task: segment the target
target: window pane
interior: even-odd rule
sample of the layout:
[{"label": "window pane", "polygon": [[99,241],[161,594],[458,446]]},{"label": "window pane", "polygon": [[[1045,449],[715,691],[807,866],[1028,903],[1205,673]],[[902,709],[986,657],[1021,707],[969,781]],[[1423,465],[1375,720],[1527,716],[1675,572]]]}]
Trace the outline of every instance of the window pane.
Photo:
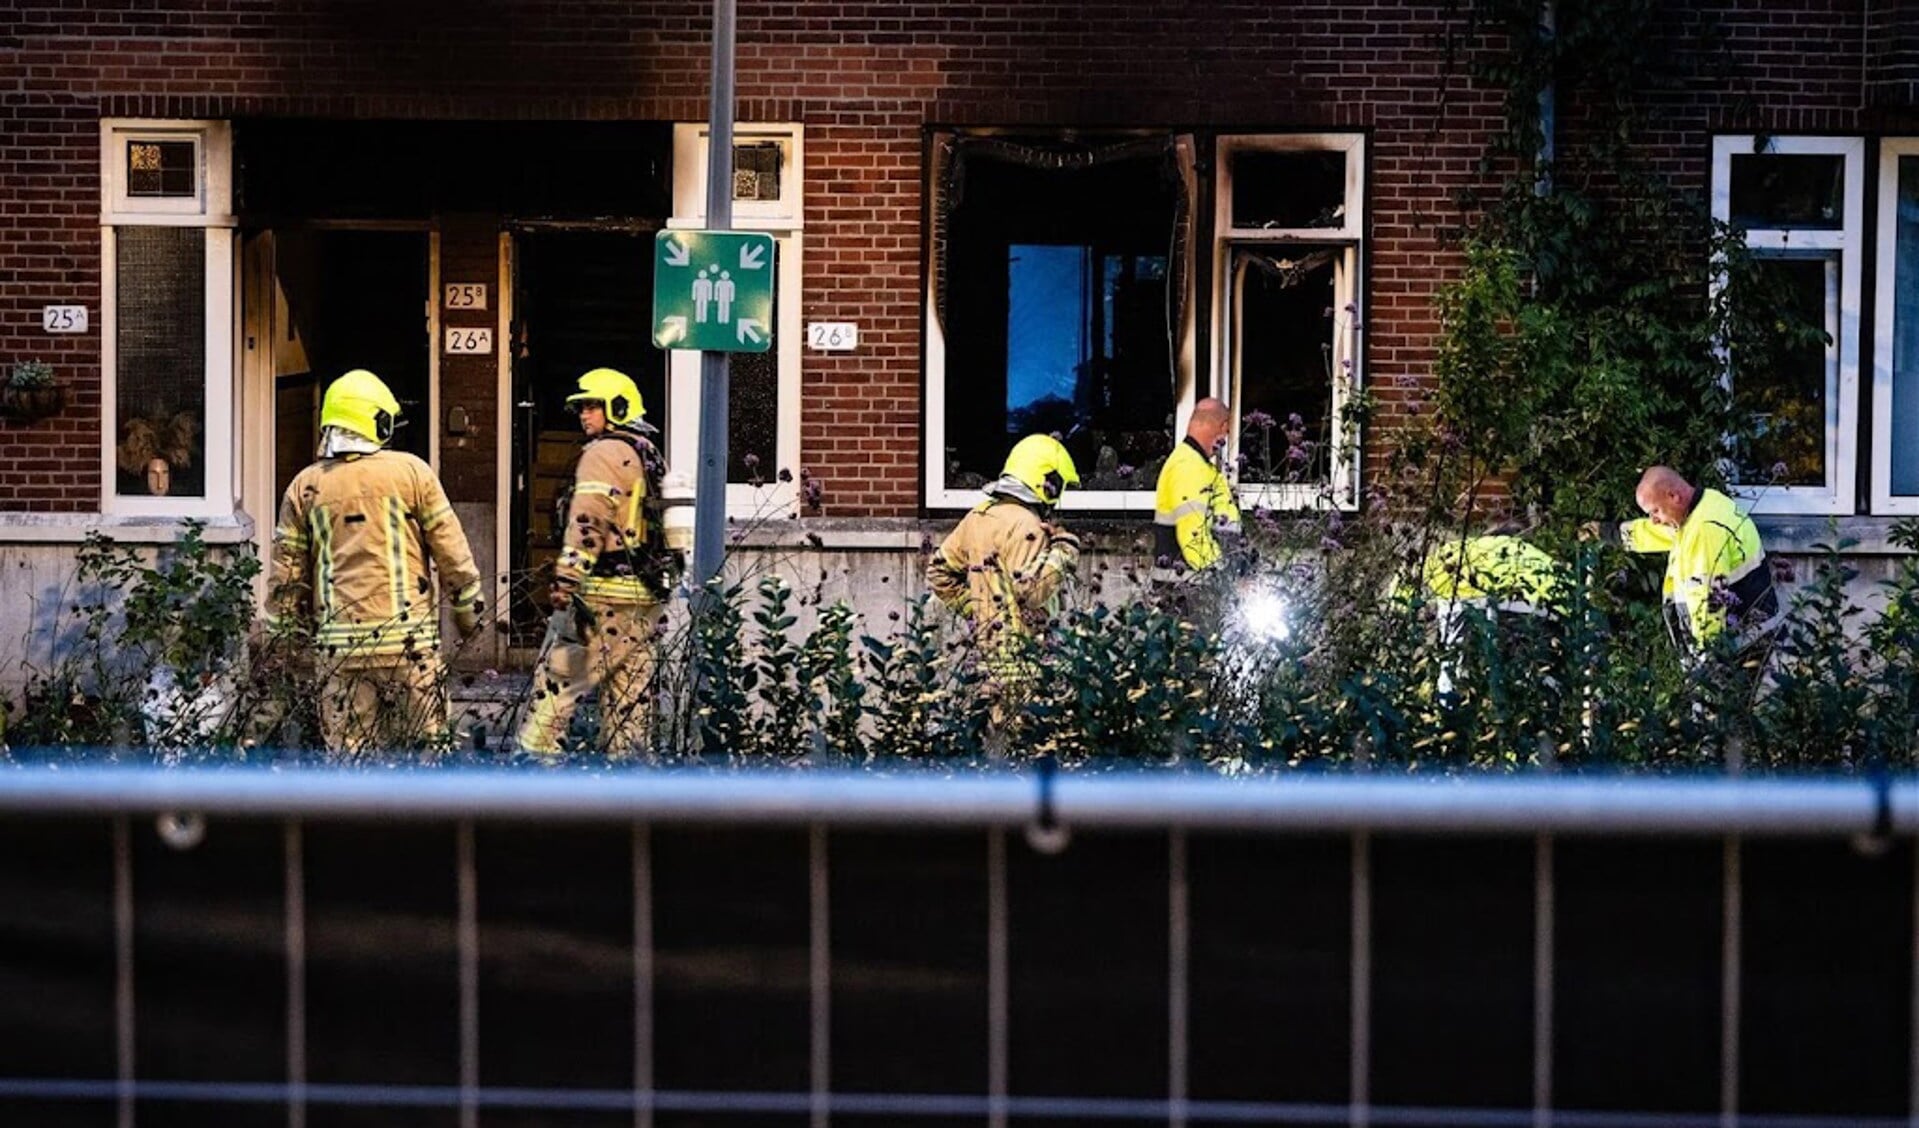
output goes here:
[{"label": "window pane", "polygon": [[1891,437],[1891,493],[1903,496],[1919,495],[1919,319],[1912,315],[1919,300],[1919,157],[1900,157],[1896,228],[1893,374],[1890,411]]},{"label": "window pane", "polygon": [[125,227],[117,229],[116,284],[117,351],[116,492],[122,496],[168,495],[205,497],[205,231],[190,227]]},{"label": "window pane", "polygon": [[196,142],[184,141],[129,141],[127,149],[127,195],[136,198],[192,198],[197,191]]},{"label": "window pane", "polygon": [[728,483],[761,484],[773,481],[777,473],[778,361],[781,340],[776,334],[768,351],[760,353],[730,353],[728,378]]},{"label": "window pane", "polygon": [[[1738,482],[1751,485],[1818,486],[1825,484],[1828,349],[1816,340],[1776,343],[1760,357],[1735,358],[1732,399],[1735,417],[1748,427],[1738,449]],[[1835,334],[1831,311],[1836,302],[1838,263],[1834,258],[1791,259],[1775,258],[1759,261],[1771,298],[1784,303],[1780,323],[1820,326]]]},{"label": "window pane", "polygon": [[1294,482],[1323,480],[1331,447],[1333,334],[1341,319],[1336,316],[1336,275],[1345,253],[1342,248],[1288,247],[1282,251],[1240,249],[1235,252],[1233,276],[1237,283],[1235,339],[1239,386],[1236,402],[1241,413],[1242,480],[1250,482]]},{"label": "window pane", "polygon": [[1750,155],[1734,155],[1731,160],[1731,222],[1746,229],[1839,229],[1843,223],[1843,190],[1844,158],[1838,155]]},{"label": "window pane", "polygon": [[1234,227],[1295,228],[1341,227],[1345,220],[1346,154],[1339,151],[1279,151],[1241,150],[1231,153],[1231,214]]},{"label": "window pane", "polygon": [[960,201],[951,211],[946,393],[949,488],[977,488],[995,477],[1012,442],[1029,432],[1057,432],[1071,451],[1086,489],[1151,488],[1147,467],[1171,450],[1173,372],[1167,260],[1175,223],[1177,188],[1158,159],[1129,159],[1078,167],[1035,167],[978,157],[967,164]]},{"label": "window pane", "polygon": [[734,151],[734,199],[740,201],[778,201],[780,192],[781,144],[776,141],[736,144]]}]

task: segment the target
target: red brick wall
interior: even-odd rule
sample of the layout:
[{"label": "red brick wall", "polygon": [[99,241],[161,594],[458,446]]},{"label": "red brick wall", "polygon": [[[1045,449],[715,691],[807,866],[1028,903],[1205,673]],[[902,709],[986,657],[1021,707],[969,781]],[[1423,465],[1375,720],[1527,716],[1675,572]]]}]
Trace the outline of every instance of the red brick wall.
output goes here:
[{"label": "red brick wall", "polygon": [[[1433,357],[1432,292],[1455,260],[1440,240],[1497,124],[1498,95],[1446,70],[1445,40],[1464,26],[1452,3],[916,3],[893,0],[754,0],[740,3],[739,95],[741,119],[800,120],[807,126],[805,318],[859,321],[859,354],[804,357],[803,464],[824,482],[828,512],[849,515],[911,514],[919,506],[922,132],[927,123],[1364,128],[1372,137],[1366,364],[1383,409],[1368,453],[1397,420],[1420,408],[1414,389]],[[200,117],[291,114],[346,117],[700,119],[706,115],[706,7],[693,3],[520,3],[221,0],[40,3],[0,0],[0,364],[35,355],[53,361],[76,390],[76,410],[38,425],[0,424],[11,457],[0,468],[0,508],[87,511],[98,504],[99,339],[41,336],[37,310],[51,300],[99,305],[97,121],[102,115]],[[1724,0],[1716,13],[1737,61],[1731,92],[1697,82],[1651,93],[1670,114],[1651,142],[1673,170],[1703,184],[1708,129],[1851,130],[1866,124],[1861,0]],[[1566,91],[1561,114],[1577,130],[1576,92]],[[448,466],[479,488],[479,468]]]}]

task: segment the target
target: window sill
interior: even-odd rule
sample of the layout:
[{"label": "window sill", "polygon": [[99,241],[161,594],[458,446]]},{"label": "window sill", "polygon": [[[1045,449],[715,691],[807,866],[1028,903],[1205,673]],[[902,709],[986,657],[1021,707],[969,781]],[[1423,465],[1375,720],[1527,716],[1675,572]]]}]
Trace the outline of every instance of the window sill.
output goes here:
[{"label": "window sill", "polygon": [[[186,533],[188,519],[144,516],[105,516],[93,513],[0,513],[0,543],[78,544],[84,542],[89,534],[96,532],[120,544],[165,544],[178,542]],[[255,527],[251,518],[241,512],[219,518],[201,519],[203,539],[210,544],[238,544],[253,540]]]},{"label": "window sill", "polygon": [[1905,555],[1905,550],[1891,544],[1889,535],[1893,527],[1901,518],[1893,516],[1863,516],[1825,517],[1794,515],[1754,514],[1753,520],[1760,533],[1763,546],[1770,553],[1814,554],[1821,551],[1817,546],[1834,544],[1838,540],[1853,541],[1843,550],[1846,555]]}]

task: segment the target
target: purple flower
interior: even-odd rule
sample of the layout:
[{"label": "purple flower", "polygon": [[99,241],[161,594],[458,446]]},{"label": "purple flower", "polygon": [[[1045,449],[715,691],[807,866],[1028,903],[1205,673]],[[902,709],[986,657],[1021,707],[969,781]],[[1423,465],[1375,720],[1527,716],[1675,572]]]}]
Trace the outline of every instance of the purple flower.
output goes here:
[{"label": "purple flower", "polygon": [[1256,428],[1260,430],[1271,430],[1277,422],[1273,416],[1263,411],[1254,410],[1247,413],[1243,418],[1243,424],[1248,427]]},{"label": "purple flower", "polygon": [[759,455],[750,452],[743,455],[742,461],[746,468],[750,470],[757,469],[760,462]]},{"label": "purple flower", "polygon": [[780,482],[784,483],[793,481],[793,474],[791,469],[783,468],[779,470],[777,477]]},{"label": "purple flower", "polygon": [[1116,469],[1116,475],[1122,479],[1127,479],[1134,475],[1136,468],[1129,464],[1121,464]]},{"label": "purple flower", "polygon": [[1787,464],[1783,461],[1776,461],[1770,469],[1771,478],[1775,481],[1783,480],[1787,477],[1789,470]]}]

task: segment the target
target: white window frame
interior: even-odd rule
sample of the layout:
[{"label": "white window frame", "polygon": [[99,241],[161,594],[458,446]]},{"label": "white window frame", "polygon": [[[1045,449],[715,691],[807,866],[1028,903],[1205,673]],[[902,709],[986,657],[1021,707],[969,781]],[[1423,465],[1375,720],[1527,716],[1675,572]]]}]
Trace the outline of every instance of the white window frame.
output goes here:
[{"label": "white window frame", "polygon": [[[1333,430],[1326,482],[1236,484],[1241,505],[1286,510],[1332,507],[1349,511],[1358,509],[1359,451],[1357,442],[1349,450],[1337,425],[1354,391],[1363,386],[1363,350],[1360,345],[1365,306],[1364,250],[1367,153],[1364,133],[1302,133],[1298,134],[1229,134],[1216,137],[1212,299],[1213,346],[1210,371],[1213,394],[1233,407],[1229,463],[1236,468],[1241,447],[1240,379],[1236,330],[1238,302],[1232,274],[1232,252],[1236,247],[1345,244],[1346,250],[1338,269],[1346,279],[1336,303],[1331,404]],[[1246,151],[1293,152],[1343,152],[1346,157],[1342,222],[1338,227],[1278,228],[1233,226],[1231,156]],[[1178,433],[1183,433],[1189,404],[1180,412]]]},{"label": "white window frame", "polygon": [[[1837,285],[1828,290],[1828,328],[1833,340],[1827,347],[1825,451],[1826,480],[1821,486],[1732,485],[1732,494],[1751,503],[1751,512],[1766,514],[1843,515],[1854,513],[1857,463],[1861,286],[1863,234],[1864,138],[1863,137],[1769,137],[1760,153],[1771,155],[1830,155],[1843,157],[1842,224],[1838,230],[1766,229],[1746,232],[1746,245],[1759,257],[1836,257]],[[1714,219],[1730,220],[1731,157],[1755,155],[1755,135],[1717,135],[1713,140],[1711,200]]]},{"label": "white window frame", "polygon": [[[1892,399],[1894,384],[1895,319],[1898,315],[1896,286],[1899,159],[1906,156],[1919,157],[1919,138],[1885,138],[1880,144],[1878,217],[1875,231],[1879,250],[1875,282],[1875,322],[1871,483],[1871,512],[1876,515],[1900,516],[1919,514],[1919,494],[1893,494],[1891,458],[1895,437],[1892,426]],[[1906,436],[1907,443],[1919,443],[1919,435]],[[1919,371],[1911,375],[1919,394]]]},{"label": "white window frame", "polygon": [[[100,122],[102,263],[101,282],[102,385],[101,400],[101,502],[103,514],[171,518],[231,518],[239,492],[235,471],[235,401],[240,392],[238,322],[240,276],[231,187],[231,128],[227,122],[144,119],[104,119]],[[203,497],[124,497],[117,492],[117,231],[119,227],[178,226],[200,228],[205,232]],[[198,190],[194,198],[137,198],[126,195],[126,144],[137,140],[193,141],[199,167]]]},{"label": "white window frame", "polygon": [[[727,516],[744,521],[782,519],[799,513],[799,472],[801,468],[801,380],[804,343],[801,320],[803,237],[802,183],[804,131],[799,123],[736,124],[735,144],[774,140],[783,146],[778,201],[735,201],[733,229],[773,235],[776,251],[774,338],[779,350],[777,380],[779,408],[772,464],[762,466],[763,485],[727,483],[726,500]],[[667,368],[669,419],[665,441],[669,468],[699,487],[700,351],[670,350]],[[696,122],[674,125],[673,214],[666,225],[671,229],[705,229],[708,125]],[[791,471],[790,480],[780,481],[781,470]]]}]

